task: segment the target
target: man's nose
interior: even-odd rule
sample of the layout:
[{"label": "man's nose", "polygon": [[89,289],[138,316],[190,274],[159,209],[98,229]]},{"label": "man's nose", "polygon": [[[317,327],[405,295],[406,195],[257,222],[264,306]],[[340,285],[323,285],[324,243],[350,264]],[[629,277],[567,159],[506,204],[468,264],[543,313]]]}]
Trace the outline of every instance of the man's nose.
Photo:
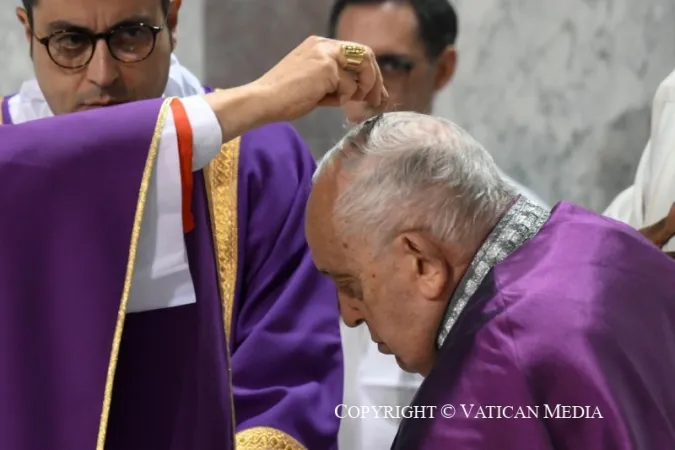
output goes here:
[{"label": "man's nose", "polygon": [[105,41],[101,39],[97,41],[92,59],[87,67],[87,75],[89,80],[98,86],[104,88],[113,84],[119,76],[119,62],[112,56],[108,47]]},{"label": "man's nose", "polygon": [[364,322],[364,317],[362,313],[358,307],[354,305],[350,299],[343,295],[339,295],[339,299],[340,313],[345,324],[350,327],[353,328],[358,326]]}]

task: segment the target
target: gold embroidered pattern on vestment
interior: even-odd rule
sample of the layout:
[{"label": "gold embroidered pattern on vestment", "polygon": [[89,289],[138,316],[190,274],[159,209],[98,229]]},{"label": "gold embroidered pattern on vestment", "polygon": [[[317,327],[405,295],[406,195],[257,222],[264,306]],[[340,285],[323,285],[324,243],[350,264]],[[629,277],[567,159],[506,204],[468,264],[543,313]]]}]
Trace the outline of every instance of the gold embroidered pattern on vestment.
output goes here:
[{"label": "gold embroidered pattern on vestment", "polygon": [[306,450],[305,447],[292,437],[283,431],[269,427],[253,427],[237,433],[236,438],[236,450]]},{"label": "gold embroidered pattern on vestment", "polygon": [[232,361],[230,353],[231,337],[231,325],[236,291],[238,246],[238,196],[238,179],[240,140],[239,137],[223,145],[219,154],[204,170],[204,174],[209,205],[219,290],[221,299],[224,335],[226,340],[226,354],[228,366],[228,378],[232,421],[231,425],[232,433],[236,432],[236,420],[234,402],[234,392],[232,380]]},{"label": "gold embroidered pattern on vestment", "polygon": [[214,246],[219,283],[219,288],[222,302],[225,333],[229,343],[231,336],[231,327],[236,285],[238,249],[238,228],[237,219],[238,201],[237,194],[240,138],[236,138],[223,145],[219,154],[204,170],[208,195]]},{"label": "gold embroidered pattern on vestment", "polygon": [[[232,371],[230,353],[230,347],[232,340],[232,325],[237,279],[238,255],[238,177],[241,137],[237,137],[222,146],[219,155],[204,169],[204,173],[209,203],[214,249],[223,312],[223,324],[227,341],[227,354],[229,370],[230,395],[232,408],[232,429],[236,431],[236,420],[234,406],[234,391],[232,383]],[[277,429],[269,427],[255,427],[236,433],[236,450],[306,450],[299,442],[289,435]]]}]

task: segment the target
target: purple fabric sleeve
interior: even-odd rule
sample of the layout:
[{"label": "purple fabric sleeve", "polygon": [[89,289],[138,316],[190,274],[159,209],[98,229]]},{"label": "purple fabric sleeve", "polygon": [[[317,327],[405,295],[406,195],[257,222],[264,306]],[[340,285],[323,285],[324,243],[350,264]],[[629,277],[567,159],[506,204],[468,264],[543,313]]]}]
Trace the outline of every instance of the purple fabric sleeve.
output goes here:
[{"label": "purple fabric sleeve", "polygon": [[304,217],[315,163],[308,149],[294,129],[288,124],[272,124],[258,129],[243,136],[241,142],[238,193],[239,217],[239,279],[233,324],[233,378],[238,435],[237,448],[252,448],[250,443],[274,436],[291,447],[328,450],[336,448],[339,421],[333,410],[342,401],[343,365],[336,292],[334,286],[315,269],[304,235]]},{"label": "purple fabric sleeve", "polygon": [[96,448],[110,361],[130,253],[130,244],[141,184],[162,100],[153,100],[86,112],[33,121],[23,125],[0,125],[0,448],[31,450],[88,450]]}]

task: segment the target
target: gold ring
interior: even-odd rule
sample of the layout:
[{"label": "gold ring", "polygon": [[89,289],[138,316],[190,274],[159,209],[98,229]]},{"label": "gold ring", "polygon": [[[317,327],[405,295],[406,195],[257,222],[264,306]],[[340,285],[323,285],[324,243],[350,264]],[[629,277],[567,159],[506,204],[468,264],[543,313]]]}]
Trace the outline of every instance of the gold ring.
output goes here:
[{"label": "gold ring", "polygon": [[366,53],[366,49],[364,46],[351,44],[343,44],[342,49],[343,55],[346,61],[345,70],[355,71],[362,63],[364,59]]}]

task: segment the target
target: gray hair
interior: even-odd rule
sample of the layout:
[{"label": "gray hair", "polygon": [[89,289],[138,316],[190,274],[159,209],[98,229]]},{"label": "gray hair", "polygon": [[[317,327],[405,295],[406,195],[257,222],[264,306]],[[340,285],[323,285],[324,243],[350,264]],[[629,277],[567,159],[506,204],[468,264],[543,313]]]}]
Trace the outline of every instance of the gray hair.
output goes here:
[{"label": "gray hair", "polygon": [[500,177],[496,164],[488,152],[465,131],[449,120],[411,112],[392,112],[375,117],[351,129],[343,139],[321,159],[313,179],[314,183],[338,158],[344,168],[355,175],[336,201],[334,212],[343,232],[348,234],[367,233],[378,236],[382,244],[396,233],[408,229],[425,230],[443,242],[467,244],[481,238],[494,226],[517,195],[511,186]]}]

